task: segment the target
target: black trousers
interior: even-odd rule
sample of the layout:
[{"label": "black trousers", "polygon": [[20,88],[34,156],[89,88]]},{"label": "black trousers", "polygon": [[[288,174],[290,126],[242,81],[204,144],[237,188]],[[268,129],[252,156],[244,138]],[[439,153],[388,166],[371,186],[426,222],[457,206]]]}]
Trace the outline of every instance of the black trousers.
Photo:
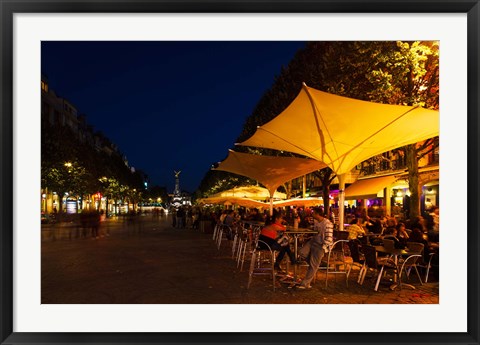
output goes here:
[{"label": "black trousers", "polygon": [[[263,236],[265,235],[259,235],[259,240],[264,242],[268,244],[272,250],[274,250],[278,252],[275,263],[280,264],[286,254],[288,255],[292,264],[295,263],[295,259],[289,245],[285,246],[281,246],[276,240],[269,237]],[[261,242],[259,246],[262,249],[268,249]]]}]

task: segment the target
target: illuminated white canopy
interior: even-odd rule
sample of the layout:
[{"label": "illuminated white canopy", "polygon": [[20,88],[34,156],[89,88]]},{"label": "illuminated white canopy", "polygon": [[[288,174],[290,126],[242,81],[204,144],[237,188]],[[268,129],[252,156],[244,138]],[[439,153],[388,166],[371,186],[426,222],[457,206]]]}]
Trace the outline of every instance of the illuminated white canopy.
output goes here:
[{"label": "illuminated white canopy", "polygon": [[[269,190],[263,187],[252,185],[248,186],[243,186],[237,187],[227,190],[213,194],[208,198],[217,197],[234,197],[247,198],[257,200],[266,200],[270,198],[270,194]],[[286,194],[281,192],[275,191],[273,197],[275,199],[286,199]]]},{"label": "illuminated white canopy", "polygon": [[383,104],[358,100],[328,93],[311,88],[304,85],[297,97],[285,110],[269,122],[259,127],[253,136],[238,145],[251,146],[294,152],[325,163],[329,167],[338,175],[348,173],[359,163],[369,158],[395,148],[425,140],[437,136],[439,132],[439,112],[419,107]]},{"label": "illuminated white canopy", "polygon": [[230,150],[227,158],[218,165],[214,170],[221,170],[230,172],[254,179],[266,187],[270,194],[270,197],[274,197],[274,193],[280,185],[295,178],[323,168],[327,165],[312,159],[303,158],[257,155],[237,152]]},{"label": "illuminated white canopy", "polygon": [[230,205],[228,204],[242,206],[252,208],[252,207],[259,208],[268,208],[269,204],[264,202],[248,198],[229,196],[225,196],[223,197],[211,197],[199,199],[198,202],[205,205],[207,204],[226,205]]},{"label": "illuminated white canopy", "polygon": [[345,189],[345,199],[360,199],[370,197],[376,197],[378,193],[382,191],[385,187],[389,186],[396,181],[397,178],[394,176],[384,176],[378,177],[358,180],[354,183]]},{"label": "illuminated white canopy", "polygon": [[[300,92],[290,105],[281,113],[269,122],[259,127],[253,136],[238,145],[251,146],[292,152],[309,157],[324,163],[337,174],[339,181],[339,204],[343,205],[345,198],[344,190],[345,186],[345,175],[353,169],[356,165],[369,158],[387,151],[410,144],[416,143],[439,135],[439,112],[416,106],[390,105],[358,100],[328,93],[308,87],[304,84]],[[343,230],[343,207],[340,207],[339,217],[340,221],[339,226]]]},{"label": "illuminated white canopy", "polygon": [[297,198],[284,200],[276,201],[272,204],[276,207],[297,206],[309,207],[316,206],[323,206],[324,203],[323,198],[308,197],[310,198]]}]

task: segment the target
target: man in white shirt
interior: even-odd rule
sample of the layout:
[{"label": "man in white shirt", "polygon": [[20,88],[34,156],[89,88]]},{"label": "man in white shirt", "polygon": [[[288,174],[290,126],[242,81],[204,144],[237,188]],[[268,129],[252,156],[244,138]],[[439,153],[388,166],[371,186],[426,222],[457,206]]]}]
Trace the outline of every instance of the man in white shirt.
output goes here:
[{"label": "man in white shirt", "polygon": [[300,256],[308,259],[309,266],[305,276],[301,283],[297,288],[301,290],[310,289],[311,285],[310,284],[314,277],[319,267],[324,254],[328,252],[333,242],[333,224],[325,216],[322,209],[318,207],[313,208],[314,230],[319,232],[315,236],[300,249]]}]

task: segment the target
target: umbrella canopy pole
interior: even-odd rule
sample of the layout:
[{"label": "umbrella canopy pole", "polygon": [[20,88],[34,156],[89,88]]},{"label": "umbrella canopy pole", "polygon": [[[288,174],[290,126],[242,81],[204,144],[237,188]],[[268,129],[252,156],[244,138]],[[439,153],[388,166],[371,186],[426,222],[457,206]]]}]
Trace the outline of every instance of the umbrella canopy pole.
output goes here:
[{"label": "umbrella canopy pole", "polygon": [[306,175],[303,175],[302,184],[302,198],[306,198]]},{"label": "umbrella canopy pole", "polygon": [[345,192],[345,174],[340,174],[342,175],[338,175],[339,183],[339,229],[341,232],[344,228],[344,212]]},{"label": "umbrella canopy pole", "polygon": [[273,197],[271,194],[270,199],[270,216],[274,215],[273,214]]}]

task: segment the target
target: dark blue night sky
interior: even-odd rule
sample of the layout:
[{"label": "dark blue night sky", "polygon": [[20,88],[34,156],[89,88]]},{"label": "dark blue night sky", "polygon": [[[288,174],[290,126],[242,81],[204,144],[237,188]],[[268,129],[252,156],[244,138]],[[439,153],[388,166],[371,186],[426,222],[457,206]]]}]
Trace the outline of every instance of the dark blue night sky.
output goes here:
[{"label": "dark blue night sky", "polygon": [[279,75],[282,66],[286,66],[298,49],[305,47],[305,42],[42,42],[42,73],[48,77],[51,89],[74,104],[80,113],[86,114],[88,123],[111,139],[128,158],[130,165],[147,173],[153,185],[167,186],[168,192],[173,191],[175,181],[174,171],[181,170],[180,186],[183,190],[194,192],[212,163],[223,160],[241,132],[245,120],[251,113],[263,94],[273,83],[275,76]]}]

